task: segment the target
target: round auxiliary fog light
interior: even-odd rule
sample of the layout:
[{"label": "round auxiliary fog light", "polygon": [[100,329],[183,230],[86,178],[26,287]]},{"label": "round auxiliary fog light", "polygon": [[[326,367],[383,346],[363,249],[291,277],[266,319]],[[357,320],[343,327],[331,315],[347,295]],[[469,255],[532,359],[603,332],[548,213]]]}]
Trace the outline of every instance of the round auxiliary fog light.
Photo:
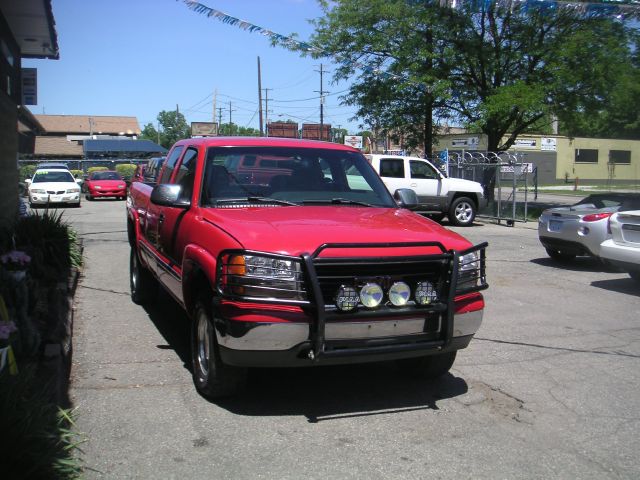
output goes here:
[{"label": "round auxiliary fog light", "polygon": [[418,283],[416,287],[415,298],[417,304],[422,305],[428,305],[435,301],[439,300],[438,299],[437,293],[432,283],[427,281],[423,281]]},{"label": "round auxiliary fog light", "polygon": [[360,300],[365,307],[370,308],[374,308],[378,306],[381,302],[383,298],[383,292],[382,287],[375,283],[367,283],[361,288],[360,293]]},{"label": "round auxiliary fog light", "polygon": [[388,294],[390,302],[395,306],[402,306],[406,305],[410,297],[411,292],[409,287],[406,283],[402,282],[395,282],[390,288]]},{"label": "round auxiliary fog light", "polygon": [[336,297],[336,305],[339,310],[344,311],[351,311],[355,309],[359,301],[359,296],[355,288],[348,286],[341,286],[338,290]]}]

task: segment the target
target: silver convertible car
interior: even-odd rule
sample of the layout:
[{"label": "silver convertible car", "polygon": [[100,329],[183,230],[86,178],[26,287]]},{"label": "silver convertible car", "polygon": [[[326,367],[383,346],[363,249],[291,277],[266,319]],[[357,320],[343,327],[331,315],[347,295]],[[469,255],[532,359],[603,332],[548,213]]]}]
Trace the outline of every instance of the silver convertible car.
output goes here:
[{"label": "silver convertible car", "polygon": [[609,216],[619,211],[636,210],[640,209],[640,194],[630,193],[605,193],[589,195],[576,204],[570,206],[547,209],[539,216],[538,231],[539,239],[548,254],[552,259],[560,261],[568,261],[579,255],[587,255],[600,258],[600,244],[605,240],[612,237],[608,229]]}]

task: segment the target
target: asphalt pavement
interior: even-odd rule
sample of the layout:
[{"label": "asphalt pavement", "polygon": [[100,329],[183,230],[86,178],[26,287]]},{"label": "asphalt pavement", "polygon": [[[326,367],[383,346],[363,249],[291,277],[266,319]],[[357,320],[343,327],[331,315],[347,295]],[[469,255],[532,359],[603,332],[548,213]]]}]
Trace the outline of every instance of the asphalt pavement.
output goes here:
[{"label": "asphalt pavement", "polygon": [[178,307],[162,293],[148,310],[130,302],[128,275],[129,246],[127,242],[124,201],[83,202],[81,209],[67,209],[64,215],[84,241],[85,267],[76,298],[71,396],[78,415],[77,428],[87,440],[82,446],[88,478],[372,479],[442,479],[551,478],[636,479],[640,474],[640,367],[640,285],[621,272],[604,271],[593,259],[581,258],[566,267],[552,263],[537,240],[536,223],[516,223],[514,227],[485,223],[454,229],[476,243],[488,240],[488,291],[483,325],[469,348],[460,352],[450,374],[432,383],[404,377],[392,364],[305,369],[252,370],[248,390],[237,399],[212,402],[199,396],[192,385],[188,355],[188,321]]}]

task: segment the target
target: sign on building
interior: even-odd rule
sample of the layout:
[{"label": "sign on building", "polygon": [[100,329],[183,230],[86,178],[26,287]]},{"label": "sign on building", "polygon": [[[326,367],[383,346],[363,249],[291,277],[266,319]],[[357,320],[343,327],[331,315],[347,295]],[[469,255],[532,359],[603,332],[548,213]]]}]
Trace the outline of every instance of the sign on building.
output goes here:
[{"label": "sign on building", "polygon": [[353,148],[362,149],[363,145],[363,137],[361,136],[345,136],[344,139],[344,144],[353,147]]},{"label": "sign on building", "polygon": [[528,149],[532,148],[536,148],[537,144],[537,140],[535,139],[516,139],[514,143],[514,147],[517,148],[524,148]]},{"label": "sign on building", "polygon": [[541,138],[541,150],[544,151],[556,151],[557,149],[557,139],[555,138]]},{"label": "sign on building", "polygon": [[479,144],[479,137],[468,137],[466,138],[458,138],[452,139],[451,144],[452,147],[463,148],[463,149],[474,150],[478,148]]},{"label": "sign on building", "polygon": [[22,105],[37,105],[37,68],[22,68]]},{"label": "sign on building", "polygon": [[531,173],[533,172],[533,163],[521,163],[523,164],[509,165],[504,165],[500,167],[501,173],[513,173],[520,174],[524,172]]},{"label": "sign on building", "polygon": [[218,136],[218,124],[215,122],[191,122],[191,133],[192,137],[196,137],[201,136],[205,137],[208,136]]}]

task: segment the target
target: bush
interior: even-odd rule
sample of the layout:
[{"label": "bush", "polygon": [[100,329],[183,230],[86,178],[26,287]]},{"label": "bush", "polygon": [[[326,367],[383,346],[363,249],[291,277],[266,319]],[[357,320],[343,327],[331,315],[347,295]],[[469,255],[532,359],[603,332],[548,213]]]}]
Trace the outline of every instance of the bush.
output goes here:
[{"label": "bush", "polygon": [[102,166],[95,166],[93,167],[89,167],[87,171],[87,174],[91,174],[92,172],[99,171],[108,171],[109,169],[109,168]]},{"label": "bush", "polygon": [[8,376],[6,367],[0,376],[0,430],[4,439],[3,446],[0,450],[0,470],[3,478],[28,478],[71,479],[80,478],[82,471],[82,465],[75,452],[82,441],[71,430],[73,426],[73,413],[68,410],[62,410],[54,403],[49,401],[50,391],[34,373],[33,368],[22,368],[18,376]]},{"label": "bush", "polygon": [[133,175],[135,172],[137,165],[133,164],[120,164],[116,165],[116,171],[122,176],[126,179],[131,179]]},{"label": "bush", "polygon": [[32,178],[34,174],[36,169],[36,165],[24,165],[19,167],[19,181],[22,182],[26,179],[30,179]]},{"label": "bush", "polygon": [[70,170],[70,171],[75,178],[82,178],[84,174],[85,173],[81,170],[79,170],[73,169],[75,170]]}]

